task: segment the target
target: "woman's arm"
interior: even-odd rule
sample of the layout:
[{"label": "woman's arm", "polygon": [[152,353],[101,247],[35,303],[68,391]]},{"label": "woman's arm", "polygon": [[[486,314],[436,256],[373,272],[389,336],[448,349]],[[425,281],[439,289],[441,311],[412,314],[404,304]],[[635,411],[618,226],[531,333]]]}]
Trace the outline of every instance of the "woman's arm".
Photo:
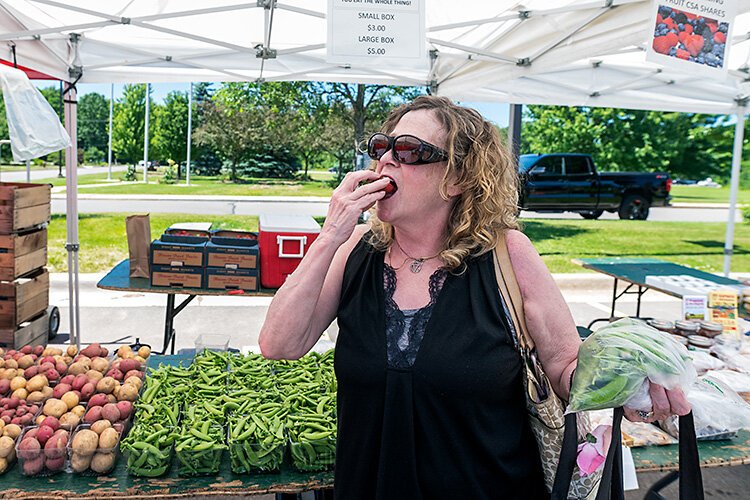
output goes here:
[{"label": "woman's arm", "polygon": [[[575,369],[580,342],[575,323],[568,307],[560,291],[538,253],[525,235],[518,231],[508,231],[506,238],[506,243],[524,302],[524,312],[529,333],[536,344],[537,353],[555,392],[564,399],[568,399],[572,373]],[[630,421],[651,422],[665,418],[670,415],[684,415],[690,412],[691,408],[681,389],[669,390],[652,382],[649,389],[654,411],[644,414],[625,407],[625,415]]]},{"label": "woman's arm", "polygon": [[578,351],[581,342],[571,313],[560,291],[543,261],[527,237],[519,231],[512,230],[506,233],[506,244],[522,296],[524,305],[524,313],[528,330],[536,346],[538,356],[555,391],[561,398],[568,399],[571,375],[576,366]]},{"label": "woman's arm", "polygon": [[265,357],[276,359],[297,359],[309,351],[336,316],[344,270],[348,256],[367,228],[355,226],[359,215],[384,196],[383,188],[390,181],[386,179],[359,186],[361,181],[374,179],[379,176],[370,170],[348,173],[341,184],[333,193],[325,223],[321,233],[312,245],[296,270],[289,276],[272,301],[258,339],[261,351]]}]

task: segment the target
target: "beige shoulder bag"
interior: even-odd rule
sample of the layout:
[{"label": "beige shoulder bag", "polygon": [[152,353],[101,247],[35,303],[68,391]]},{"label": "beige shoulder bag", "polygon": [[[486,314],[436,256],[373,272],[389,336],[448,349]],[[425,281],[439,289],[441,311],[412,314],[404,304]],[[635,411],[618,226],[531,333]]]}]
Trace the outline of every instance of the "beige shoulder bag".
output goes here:
[{"label": "beige shoulder bag", "polygon": [[[555,393],[550,382],[537,358],[534,342],[528,332],[525,320],[522,297],[511,262],[503,233],[494,252],[495,271],[504,310],[509,319],[509,326],[524,363],[523,377],[529,422],[536,439],[542,463],[545,481],[548,491],[552,491],[562,448],[565,426],[565,403]],[[582,477],[576,466],[570,486],[568,498],[593,498],[596,494],[601,477],[601,472]],[[583,431],[588,432],[589,423],[584,414],[579,412],[577,422],[579,434]]]}]

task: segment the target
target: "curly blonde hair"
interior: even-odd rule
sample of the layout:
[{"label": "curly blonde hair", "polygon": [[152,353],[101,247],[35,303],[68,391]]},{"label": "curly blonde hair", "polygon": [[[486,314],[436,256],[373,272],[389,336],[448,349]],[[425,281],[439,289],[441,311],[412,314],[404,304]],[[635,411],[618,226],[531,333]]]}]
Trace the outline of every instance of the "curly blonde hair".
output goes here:
[{"label": "curly blonde hair", "polygon": [[[434,96],[420,96],[410,103],[399,106],[388,117],[380,130],[389,135],[403,116],[410,111],[429,110],[433,112],[447,133],[446,151],[449,157],[440,187],[440,195],[448,201],[448,184],[453,181],[462,191],[454,205],[449,219],[447,235],[440,256],[445,267],[453,271],[460,268],[467,257],[480,255],[493,249],[502,235],[509,229],[520,229],[517,219],[518,205],[518,178],[515,161],[495,126],[483,118],[476,110],[456,105],[449,98]],[[388,223],[379,220],[374,212],[370,220],[371,232],[369,243],[377,249],[385,252],[393,243],[393,227]]]}]

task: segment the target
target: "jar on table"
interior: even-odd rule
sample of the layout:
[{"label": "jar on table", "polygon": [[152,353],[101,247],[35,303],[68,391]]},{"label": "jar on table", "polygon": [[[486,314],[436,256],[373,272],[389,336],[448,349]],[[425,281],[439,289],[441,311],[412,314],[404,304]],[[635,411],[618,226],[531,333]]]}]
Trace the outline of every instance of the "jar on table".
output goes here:
[{"label": "jar on table", "polygon": [[663,320],[657,319],[650,319],[646,321],[648,325],[660,331],[671,334],[674,333],[674,323],[670,321]]},{"label": "jar on table", "polygon": [[709,338],[699,335],[690,335],[687,340],[688,340],[690,346],[700,349],[707,349],[711,347],[715,342],[713,339]]},{"label": "jar on table", "polygon": [[699,324],[700,328],[698,334],[708,338],[712,338],[722,334],[723,330],[723,326],[719,323],[710,321],[700,321]]},{"label": "jar on table", "polygon": [[689,345],[688,344],[688,340],[687,338],[680,335],[672,334],[671,337],[672,338],[676,341],[685,346]]},{"label": "jar on table", "polygon": [[674,323],[676,333],[685,337],[688,337],[692,335],[697,335],[700,329],[700,326],[697,322],[684,320],[679,320]]}]

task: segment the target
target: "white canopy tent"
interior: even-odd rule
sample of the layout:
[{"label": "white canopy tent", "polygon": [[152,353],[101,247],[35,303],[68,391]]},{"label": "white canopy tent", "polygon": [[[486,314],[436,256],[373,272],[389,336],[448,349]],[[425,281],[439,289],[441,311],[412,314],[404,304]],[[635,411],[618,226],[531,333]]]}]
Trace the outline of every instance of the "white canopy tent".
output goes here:
[{"label": "white canopy tent", "polygon": [[[736,200],[745,107],[750,93],[750,0],[740,0],[729,61],[730,71],[725,81],[660,68],[645,61],[644,49],[650,26],[650,0],[529,0],[522,3],[505,0],[470,0],[461,3],[445,0],[425,0],[428,53],[423,66],[400,67],[375,59],[365,64],[332,64],[325,61],[327,0],[259,0],[248,2],[225,0],[112,0],[105,2],[94,0],[3,0],[0,4],[0,37],[8,46],[0,58],[71,83],[318,80],[397,85],[426,85],[437,93],[464,100],[537,104],[582,105],[709,113],[738,114],[732,176],[732,208]],[[76,265],[78,248],[75,164],[75,88],[66,93],[66,123],[74,144],[67,152],[68,190],[68,248]],[[726,273],[731,253],[735,210],[730,210],[726,243]],[[71,331],[77,314],[77,292],[71,287]],[[71,268],[71,285],[76,281]]]}]

